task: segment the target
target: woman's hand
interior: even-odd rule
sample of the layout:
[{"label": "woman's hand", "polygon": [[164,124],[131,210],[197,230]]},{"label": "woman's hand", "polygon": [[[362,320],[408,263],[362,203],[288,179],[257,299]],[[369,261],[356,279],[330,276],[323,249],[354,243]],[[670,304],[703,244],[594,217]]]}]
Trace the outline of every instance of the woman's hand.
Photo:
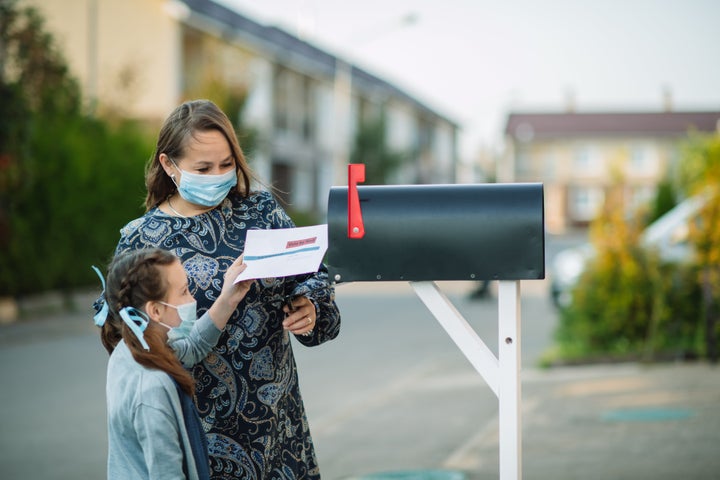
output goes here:
[{"label": "woman's hand", "polygon": [[314,329],[317,316],[314,304],[307,297],[302,296],[291,299],[290,304],[292,306],[286,305],[282,307],[287,316],[283,322],[284,329],[296,335],[310,335]]}]

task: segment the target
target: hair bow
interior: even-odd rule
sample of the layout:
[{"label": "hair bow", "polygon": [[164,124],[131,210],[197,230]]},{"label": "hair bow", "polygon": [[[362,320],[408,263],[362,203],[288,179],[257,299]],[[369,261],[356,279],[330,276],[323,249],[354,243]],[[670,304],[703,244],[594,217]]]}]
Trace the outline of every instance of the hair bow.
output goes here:
[{"label": "hair bow", "polygon": [[129,306],[121,309],[119,313],[121,317],[138,339],[145,350],[149,351],[150,349],[144,337],[143,333],[147,327],[149,320],[144,312],[133,307]]},{"label": "hair bow", "polygon": [[93,304],[93,308],[96,313],[93,318],[96,326],[101,327],[105,324],[108,314],[109,308],[105,297],[106,283],[104,278],[100,270],[97,267],[93,266],[92,267],[100,279],[103,289],[101,295],[95,301]]}]

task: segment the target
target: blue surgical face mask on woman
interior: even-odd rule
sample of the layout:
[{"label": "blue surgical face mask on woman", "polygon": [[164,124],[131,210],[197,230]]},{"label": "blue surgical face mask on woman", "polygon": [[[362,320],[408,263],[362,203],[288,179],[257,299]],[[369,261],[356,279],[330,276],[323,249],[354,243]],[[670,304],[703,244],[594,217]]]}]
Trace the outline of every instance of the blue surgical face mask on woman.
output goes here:
[{"label": "blue surgical face mask on woman", "polygon": [[168,342],[172,342],[182,338],[188,337],[197,319],[197,302],[193,301],[182,305],[174,305],[163,302],[159,302],[162,304],[177,310],[181,323],[179,326],[174,327],[170,327],[164,324],[163,325],[169,328],[168,335]]},{"label": "blue surgical face mask on woman", "polygon": [[224,174],[215,175],[213,174],[196,174],[181,170],[174,160],[170,159],[171,161],[182,174],[180,180],[179,184],[171,177],[176,185],[182,198],[191,203],[208,207],[212,207],[216,206],[226,197],[229,192],[237,183],[237,173],[234,168],[230,171]]}]

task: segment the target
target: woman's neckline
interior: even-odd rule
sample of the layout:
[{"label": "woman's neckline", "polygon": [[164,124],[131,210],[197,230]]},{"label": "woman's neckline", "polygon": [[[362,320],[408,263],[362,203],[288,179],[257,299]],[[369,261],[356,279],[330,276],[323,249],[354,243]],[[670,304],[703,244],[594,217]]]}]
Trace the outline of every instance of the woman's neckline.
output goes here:
[{"label": "woman's neckline", "polygon": [[157,207],[159,211],[168,216],[176,218],[193,218],[201,216],[206,214],[210,212],[219,206],[210,207],[205,210],[197,211],[199,212],[188,215],[181,212],[173,205],[172,200],[173,195],[171,194],[166,198],[164,202],[160,203]]}]

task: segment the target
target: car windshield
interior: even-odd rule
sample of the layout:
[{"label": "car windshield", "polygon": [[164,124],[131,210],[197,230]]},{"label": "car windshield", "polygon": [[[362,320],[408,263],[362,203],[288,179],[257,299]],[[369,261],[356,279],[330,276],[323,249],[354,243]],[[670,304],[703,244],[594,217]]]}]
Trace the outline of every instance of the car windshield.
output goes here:
[{"label": "car windshield", "polygon": [[703,203],[702,197],[692,197],[685,200],[654,222],[642,233],[642,242],[647,245],[656,245],[661,242],[663,238],[668,238],[677,227],[682,225],[686,225],[689,218],[693,216],[701,207]]}]

